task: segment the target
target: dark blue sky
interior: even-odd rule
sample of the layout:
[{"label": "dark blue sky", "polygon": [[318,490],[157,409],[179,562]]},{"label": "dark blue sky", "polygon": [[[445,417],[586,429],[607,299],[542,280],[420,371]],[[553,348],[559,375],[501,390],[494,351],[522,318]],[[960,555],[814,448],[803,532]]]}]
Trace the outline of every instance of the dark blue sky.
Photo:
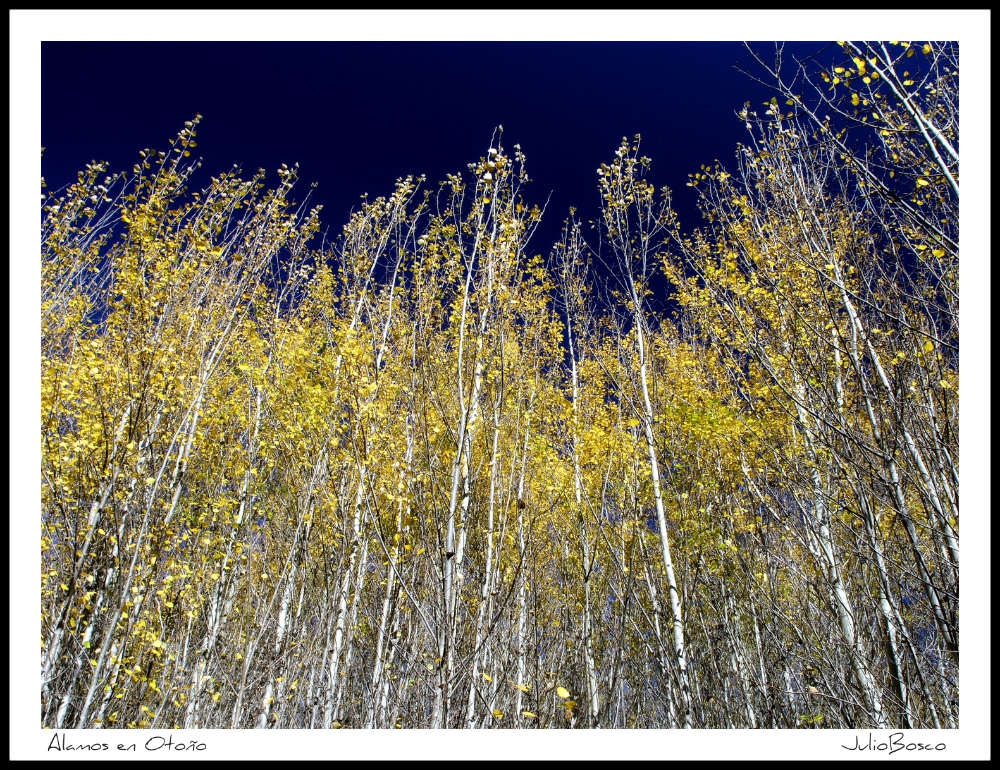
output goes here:
[{"label": "dark blue sky", "polygon": [[[478,158],[488,147],[494,127],[503,124],[505,145],[521,144],[533,182],[526,194],[539,204],[552,192],[545,223],[531,250],[546,253],[571,204],[586,218],[597,216],[596,166],[610,159],[622,136],[642,135],[642,151],[653,159],[653,182],[671,187],[685,226],[696,224],[693,190],[684,186],[689,174],[717,158],[729,164],[746,128],[734,113],[747,100],[759,104],[773,93],[736,70],[751,63],[743,43],[685,42],[304,42],[262,43],[55,42],[42,44],[42,172],[51,189],[67,183],[88,160],[108,160],[115,170],[129,170],[143,147],[162,149],[195,113],[202,114],[197,153],[205,160],[194,186],[207,185],[209,176],[239,163],[247,174],[264,167],[272,181],[280,163],[300,163],[301,195],[316,181],[315,200],[324,204],[323,223],[336,233],[364,191],[373,196],[390,192],[397,176],[425,173],[432,184]],[[825,43],[796,43],[788,49],[804,56],[825,48]],[[112,88],[94,89],[92,73],[113,73]]]}]

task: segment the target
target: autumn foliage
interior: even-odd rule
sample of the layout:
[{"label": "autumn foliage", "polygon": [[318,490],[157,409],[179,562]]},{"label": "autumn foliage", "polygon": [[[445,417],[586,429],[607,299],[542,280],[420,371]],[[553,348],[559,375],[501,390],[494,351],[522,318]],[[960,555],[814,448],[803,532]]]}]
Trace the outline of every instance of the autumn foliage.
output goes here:
[{"label": "autumn foliage", "polygon": [[498,132],[483,157],[435,186],[420,178],[399,179],[389,194],[362,202],[333,245],[319,244],[319,212],[295,204],[296,169],[280,168],[275,184],[224,173],[196,191],[195,119],[164,152],[144,151],[129,175],[91,164],[68,187],[45,200],[42,219],[41,724],[47,727],[255,728],[444,727],[946,728],[958,725],[958,230],[957,45],[843,43],[843,63],[787,82],[773,72],[779,99],[741,114],[750,131],[731,168],[705,167],[691,177],[705,218],[698,230],[683,230],[636,139],[623,141],[596,174],[602,214],[592,228],[571,214],[548,254],[530,240],[542,214],[527,196],[526,158]]}]

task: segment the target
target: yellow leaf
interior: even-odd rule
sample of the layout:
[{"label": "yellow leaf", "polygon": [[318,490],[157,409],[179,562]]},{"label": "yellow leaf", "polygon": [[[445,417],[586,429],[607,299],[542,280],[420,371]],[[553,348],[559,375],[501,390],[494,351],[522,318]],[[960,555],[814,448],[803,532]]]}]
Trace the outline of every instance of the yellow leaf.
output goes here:
[{"label": "yellow leaf", "polygon": [[929,43],[925,43],[922,49],[922,50],[924,54],[928,54],[932,51],[931,46]]},{"label": "yellow leaf", "polygon": [[566,688],[562,687],[557,687],[556,693],[560,698],[565,699],[569,698],[570,694]]},{"label": "yellow leaf", "polygon": [[516,684],[512,685],[517,689],[523,692],[529,692],[530,688],[530,685]]},{"label": "yellow leaf", "polygon": [[918,178],[916,181],[916,186],[919,187],[927,186],[931,183],[929,181],[923,178]]},{"label": "yellow leaf", "polygon": [[934,349],[934,345],[931,341],[927,340],[923,345],[923,349],[925,353],[931,353]]},{"label": "yellow leaf", "polygon": [[494,709],[492,712],[494,716],[498,719],[499,719],[503,718],[504,714],[505,713],[498,709]]},{"label": "yellow leaf", "polygon": [[488,682],[492,682],[492,677],[489,675],[483,672],[482,676],[484,680]]},{"label": "yellow leaf", "polygon": [[527,718],[536,719],[537,719],[537,715],[529,711],[522,711],[522,716]]},{"label": "yellow leaf", "polygon": [[852,105],[857,106],[859,105],[860,101],[858,94],[854,93],[851,97],[851,101]]},{"label": "yellow leaf", "polygon": [[946,252],[942,249],[933,249],[932,252],[933,256],[940,258],[944,256]]}]

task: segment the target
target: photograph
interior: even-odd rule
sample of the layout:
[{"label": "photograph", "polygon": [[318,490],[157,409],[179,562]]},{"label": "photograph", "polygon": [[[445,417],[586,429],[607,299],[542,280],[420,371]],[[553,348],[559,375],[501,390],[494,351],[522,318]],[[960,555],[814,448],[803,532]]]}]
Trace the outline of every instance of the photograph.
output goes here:
[{"label": "photograph", "polygon": [[[10,102],[30,118],[11,140],[11,362],[11,759],[512,759],[987,759],[989,755],[989,12],[345,11],[10,11],[28,71]],[[971,505],[966,560],[960,569],[960,460]],[[966,324],[966,378],[960,378],[959,315]],[[966,166],[959,174],[960,69]],[[960,228],[967,255],[960,311]],[[968,423],[960,453],[960,391]]]}]

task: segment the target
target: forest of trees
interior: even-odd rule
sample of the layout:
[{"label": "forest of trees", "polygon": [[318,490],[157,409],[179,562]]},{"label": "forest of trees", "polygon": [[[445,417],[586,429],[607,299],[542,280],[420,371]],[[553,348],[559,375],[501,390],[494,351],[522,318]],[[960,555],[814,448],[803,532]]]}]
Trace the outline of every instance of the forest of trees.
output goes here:
[{"label": "forest of trees", "polygon": [[115,174],[96,162],[43,204],[41,238],[41,725],[53,728],[949,728],[958,727],[958,45],[897,41],[844,44],[836,67],[765,63],[776,99],[741,111],[749,133],[730,164],[705,165],[687,181],[697,192],[703,221],[681,224],[637,137],[624,140],[595,173],[601,213],[592,224],[571,212],[552,248],[531,240],[543,212],[530,200],[525,156],[498,132],[481,158],[439,184],[405,177],[386,196],[363,201],[334,242],[322,238],[318,211],[294,203],[296,169],[281,168],[276,185],[226,172],[195,188],[196,117],[163,152],[145,150],[131,173]]}]

